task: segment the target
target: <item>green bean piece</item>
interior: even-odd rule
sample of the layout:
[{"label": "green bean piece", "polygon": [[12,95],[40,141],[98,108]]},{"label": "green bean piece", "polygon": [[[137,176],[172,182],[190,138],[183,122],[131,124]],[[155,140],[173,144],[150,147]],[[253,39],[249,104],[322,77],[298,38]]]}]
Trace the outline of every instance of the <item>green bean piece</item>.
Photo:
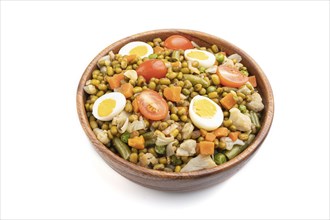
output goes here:
[{"label": "green bean piece", "polygon": [[149,59],[155,59],[159,56],[156,54],[150,54],[149,57]]},{"label": "green bean piece", "polygon": [[174,50],[172,53],[172,60],[175,61],[179,61],[180,59],[180,51],[178,50]]},{"label": "green bean piece", "polygon": [[183,74],[183,76],[185,80],[189,80],[193,85],[200,84],[204,87],[206,88],[208,87],[210,83],[204,79],[198,76],[190,74]]},{"label": "green bean piece", "polygon": [[255,137],[256,136],[251,134],[248,139],[245,143],[245,144],[241,146],[239,145],[234,145],[234,146],[231,150],[227,150],[225,153],[226,157],[230,160],[232,159],[245,150],[251,143],[254,139]]},{"label": "green bean piece", "polygon": [[127,145],[128,141],[129,137],[130,139],[130,133],[126,132],[122,134],[120,138],[122,142],[126,143]]},{"label": "green bean piece", "polygon": [[141,135],[143,136],[145,140],[148,140],[154,138],[154,132],[150,131],[151,132],[147,132]]},{"label": "green bean piece", "polygon": [[131,153],[131,152],[128,146],[117,137],[116,136],[113,140],[113,143],[116,150],[117,150],[121,157],[125,159],[126,160],[128,159]]},{"label": "green bean piece", "polygon": [[155,150],[157,154],[161,154],[161,155],[165,154],[165,150],[166,150],[165,146],[160,146],[156,145],[155,148]]},{"label": "green bean piece", "polygon": [[150,147],[155,145],[156,139],[154,138],[149,139],[145,140],[145,145],[146,147]]},{"label": "green bean piece", "polygon": [[227,160],[227,159],[225,155],[221,153],[217,153],[214,157],[214,162],[218,165],[225,163]]},{"label": "green bean piece", "polygon": [[256,128],[260,128],[261,127],[259,119],[256,113],[257,112],[250,111],[250,115],[251,121],[256,127]]}]

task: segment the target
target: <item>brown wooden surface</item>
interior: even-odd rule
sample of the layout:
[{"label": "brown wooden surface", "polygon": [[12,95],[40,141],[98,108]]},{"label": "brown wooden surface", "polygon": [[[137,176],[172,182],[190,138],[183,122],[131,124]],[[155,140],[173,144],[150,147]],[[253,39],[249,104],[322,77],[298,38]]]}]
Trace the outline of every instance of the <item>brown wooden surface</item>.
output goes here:
[{"label": "brown wooden surface", "polygon": [[[274,112],[274,100],[272,90],[269,82],[263,71],[253,59],[241,49],[218,37],[197,31],[180,29],[162,29],[141,33],[123,39],[112,44],[103,50],[93,59],[84,72],[78,85],[76,101],[78,115],[82,126],[86,134],[101,157],[116,171],[123,176],[141,185],[159,190],[174,191],[191,191],[207,187],[221,182],[227,179],[237,172],[254,154],[261,145],[268,133],[272,123]],[[91,78],[92,71],[96,69],[96,64],[98,60],[112,50],[117,53],[121,47],[129,42],[138,40],[141,41],[150,41],[154,38],[159,37],[163,39],[174,34],[179,34],[184,36],[202,46],[208,46],[211,44],[215,44],[228,54],[237,53],[242,56],[242,62],[248,69],[251,74],[256,76],[258,85],[258,89],[263,99],[265,107],[262,119],[262,126],[254,141],[248,148],[235,158],[219,166],[212,168],[198,171],[183,173],[171,173],[144,168],[127,161],[112,152],[96,139],[95,135],[90,127],[84,106],[86,95],[83,89],[86,81]]]}]

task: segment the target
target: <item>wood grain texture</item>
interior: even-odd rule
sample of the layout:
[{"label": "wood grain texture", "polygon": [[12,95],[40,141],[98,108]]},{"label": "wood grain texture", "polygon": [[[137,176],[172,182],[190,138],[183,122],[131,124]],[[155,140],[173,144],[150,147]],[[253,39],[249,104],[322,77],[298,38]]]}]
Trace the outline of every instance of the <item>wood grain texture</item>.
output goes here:
[{"label": "wood grain texture", "polygon": [[[159,190],[182,192],[196,190],[217,184],[227,179],[233,175],[243,166],[248,162],[262,144],[268,133],[272,123],[274,112],[274,98],[270,84],[265,74],[255,61],[245,52],[232,44],[218,37],[208,34],[192,30],[178,29],[163,29],[140,33],[123,39],[116,42],[107,47],[96,56],[87,67],[82,76],[77,89],[76,103],[79,119],[86,134],[101,157],[117,172],[128,179],[143,186]],[[247,149],[233,159],[217,167],[193,172],[181,173],[171,173],[149,169],[138,166],[123,159],[109,150],[100,142],[96,138],[89,124],[84,105],[86,98],[83,88],[87,80],[91,78],[93,72],[96,68],[97,61],[111,50],[117,53],[122,46],[132,41],[150,41],[154,38],[159,37],[163,39],[174,34],[182,35],[202,46],[207,46],[215,44],[228,54],[237,53],[243,58],[242,62],[248,69],[251,74],[256,76],[258,85],[258,89],[263,99],[265,106],[261,123],[261,128],[255,139]]]}]

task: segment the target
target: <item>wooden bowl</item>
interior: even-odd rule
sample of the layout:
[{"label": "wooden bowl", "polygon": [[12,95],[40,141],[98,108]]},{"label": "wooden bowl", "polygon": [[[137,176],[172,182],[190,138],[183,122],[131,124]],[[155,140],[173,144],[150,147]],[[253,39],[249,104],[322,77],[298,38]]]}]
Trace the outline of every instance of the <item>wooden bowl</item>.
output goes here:
[{"label": "wooden bowl", "polygon": [[[197,31],[181,29],[162,29],[136,34],[118,41],[105,48],[95,57],[87,67],[81,78],[77,91],[76,103],[79,117],[82,127],[100,156],[117,172],[130,180],[143,186],[159,190],[172,191],[190,191],[208,187],[226,180],[234,174],[249,161],[256,151],[261,145],[266,137],[271,126],[274,112],[274,100],[272,90],[269,82],[263,71],[253,59],[249,55],[239,48],[228,42],[215,36]],[[87,80],[91,78],[92,73],[96,68],[97,61],[111,50],[117,53],[122,46],[132,41],[150,41],[157,37],[164,39],[173,34],[177,34],[182,35],[202,46],[206,46],[215,44],[228,54],[237,53],[242,56],[242,62],[248,69],[251,74],[255,75],[257,79],[258,89],[262,97],[265,108],[263,111],[262,124],[261,128],[255,139],[247,149],[231,160],[221,165],[211,168],[198,171],[183,173],[172,173],[144,168],[125,160],[112,152],[97,139],[90,127],[84,106],[86,95],[83,88]]]}]

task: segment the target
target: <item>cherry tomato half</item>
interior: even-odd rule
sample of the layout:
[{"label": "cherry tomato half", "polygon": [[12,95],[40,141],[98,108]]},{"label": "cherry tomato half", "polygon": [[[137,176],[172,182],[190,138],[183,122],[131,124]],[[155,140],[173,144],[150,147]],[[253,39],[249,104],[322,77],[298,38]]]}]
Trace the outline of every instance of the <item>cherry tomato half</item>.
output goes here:
[{"label": "cherry tomato half", "polygon": [[222,65],[218,67],[217,73],[220,78],[220,83],[225,86],[237,88],[243,85],[248,81],[248,77],[244,75],[238,70],[234,67],[226,66]]},{"label": "cherry tomato half", "polygon": [[152,90],[145,90],[139,94],[137,98],[137,102],[140,113],[146,118],[150,119],[151,120],[160,120],[165,119],[168,114],[169,109],[168,105],[164,99],[162,98],[160,94]]},{"label": "cherry tomato half", "polygon": [[180,49],[184,50],[188,49],[192,49],[194,48],[191,42],[191,41],[184,37],[180,35],[173,35],[169,37],[164,41],[164,46],[167,48],[175,50],[179,50]]},{"label": "cherry tomato half", "polygon": [[138,75],[139,75],[143,76],[146,80],[148,82],[153,77],[157,78],[161,78],[165,77],[166,73],[167,73],[167,69],[163,61],[156,59],[151,59],[143,62],[136,70]]}]

